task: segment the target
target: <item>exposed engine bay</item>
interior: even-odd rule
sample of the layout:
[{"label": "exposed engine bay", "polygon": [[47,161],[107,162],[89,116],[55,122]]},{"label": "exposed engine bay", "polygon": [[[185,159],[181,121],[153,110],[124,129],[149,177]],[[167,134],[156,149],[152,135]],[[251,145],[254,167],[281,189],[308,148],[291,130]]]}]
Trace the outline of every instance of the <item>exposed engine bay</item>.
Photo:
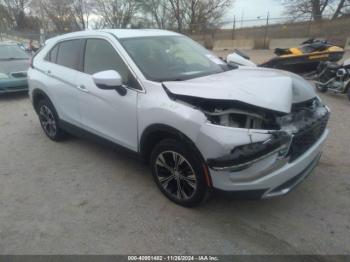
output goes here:
[{"label": "exposed engine bay", "polygon": [[290,133],[295,133],[304,128],[313,124],[313,123],[329,114],[328,110],[317,97],[304,102],[292,105],[291,112],[288,114],[257,107],[237,101],[219,100],[214,100],[192,97],[174,95],[170,93],[167,94],[178,101],[185,103],[202,111],[207,117],[209,122],[216,125],[237,128],[260,130],[277,131],[284,131]]},{"label": "exposed engine bay", "polygon": [[311,125],[315,122],[328,114],[328,109],[317,99],[313,99],[313,100],[298,104],[293,105],[292,109],[290,114],[281,114],[277,112],[270,112],[265,110],[257,109],[256,112],[239,110],[235,109],[215,109],[213,112],[203,111],[207,116],[209,121],[215,124],[230,127],[250,129],[272,130],[285,131],[289,133],[295,133],[304,128]]},{"label": "exposed engine bay", "polygon": [[258,160],[268,156],[272,153],[278,152],[279,157],[287,158],[291,161],[295,160],[309,149],[322,136],[325,131],[330,114],[328,109],[316,96],[314,99],[293,105],[289,114],[267,110],[240,103],[234,102],[201,101],[194,98],[185,98],[186,102],[202,111],[207,117],[212,124],[236,128],[252,129],[256,132],[262,130],[271,134],[271,138],[265,141],[234,148],[230,154],[221,158],[207,160],[210,167],[223,168],[226,166],[231,166],[231,171],[238,170],[242,170],[239,168],[246,168]]}]

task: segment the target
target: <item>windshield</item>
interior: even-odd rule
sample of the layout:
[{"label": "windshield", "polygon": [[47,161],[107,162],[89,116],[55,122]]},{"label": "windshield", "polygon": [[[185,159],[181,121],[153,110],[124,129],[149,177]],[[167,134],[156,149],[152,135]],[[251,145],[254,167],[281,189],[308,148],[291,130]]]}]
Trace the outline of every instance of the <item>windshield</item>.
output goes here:
[{"label": "windshield", "polygon": [[0,60],[13,60],[11,59],[18,60],[27,59],[29,58],[27,54],[21,48],[16,45],[0,45]]},{"label": "windshield", "polygon": [[180,81],[197,77],[220,73],[230,69],[227,64],[200,45],[187,37],[181,36],[161,36],[157,37],[148,37],[121,39],[120,42],[148,80],[157,81]]}]

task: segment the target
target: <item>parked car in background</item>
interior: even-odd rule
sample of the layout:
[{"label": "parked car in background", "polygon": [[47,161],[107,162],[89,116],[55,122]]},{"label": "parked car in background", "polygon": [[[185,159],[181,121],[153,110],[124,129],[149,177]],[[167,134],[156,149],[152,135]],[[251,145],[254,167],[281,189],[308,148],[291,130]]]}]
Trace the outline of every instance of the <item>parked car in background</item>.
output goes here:
[{"label": "parked car in background", "polygon": [[19,47],[17,43],[12,43],[0,42],[0,94],[7,93],[24,91],[28,90],[27,77],[27,71],[29,67],[30,63],[30,58],[28,54],[22,49],[24,48]]},{"label": "parked car in background", "polygon": [[28,74],[30,98],[45,134],[54,141],[62,139],[66,132],[97,137],[122,146],[140,155],[150,164],[155,181],[161,192],[175,203],[185,206],[193,206],[201,203],[212,189],[233,193],[244,198],[264,199],[287,194],[308,176],[320,159],[323,145],[328,135],[327,124],[330,113],[328,109],[316,95],[312,85],[298,76],[287,72],[255,67],[231,67],[209,51],[191,39],[177,33],[159,30],[105,30],[73,33],[50,39],[45,46],[34,58]]}]

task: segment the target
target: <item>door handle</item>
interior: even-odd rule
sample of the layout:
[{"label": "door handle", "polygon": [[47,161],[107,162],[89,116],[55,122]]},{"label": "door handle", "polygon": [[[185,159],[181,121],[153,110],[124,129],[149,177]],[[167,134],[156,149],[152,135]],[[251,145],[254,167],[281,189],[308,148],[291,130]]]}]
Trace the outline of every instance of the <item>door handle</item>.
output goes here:
[{"label": "door handle", "polygon": [[89,91],[86,87],[85,85],[78,85],[78,89],[81,91],[88,93]]},{"label": "door handle", "polygon": [[52,74],[52,73],[49,69],[47,72],[47,75],[51,76]]}]

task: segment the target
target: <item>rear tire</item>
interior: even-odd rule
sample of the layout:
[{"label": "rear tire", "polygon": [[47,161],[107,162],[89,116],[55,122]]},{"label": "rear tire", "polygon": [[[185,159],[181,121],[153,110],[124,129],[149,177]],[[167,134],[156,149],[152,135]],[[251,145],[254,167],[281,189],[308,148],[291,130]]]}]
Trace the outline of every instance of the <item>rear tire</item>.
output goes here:
[{"label": "rear tire", "polygon": [[44,99],[40,100],[37,106],[37,110],[39,118],[40,123],[43,130],[47,137],[54,141],[60,141],[65,138],[66,134],[59,126],[59,119],[56,111],[54,107],[51,102],[47,99]]},{"label": "rear tire", "polygon": [[167,139],[160,142],[154,149],[151,155],[151,164],[153,177],[160,191],[169,199],[179,205],[187,207],[194,207],[206,201],[209,195],[209,190],[206,181],[203,162],[199,156],[184,143],[182,141],[173,139]]}]

